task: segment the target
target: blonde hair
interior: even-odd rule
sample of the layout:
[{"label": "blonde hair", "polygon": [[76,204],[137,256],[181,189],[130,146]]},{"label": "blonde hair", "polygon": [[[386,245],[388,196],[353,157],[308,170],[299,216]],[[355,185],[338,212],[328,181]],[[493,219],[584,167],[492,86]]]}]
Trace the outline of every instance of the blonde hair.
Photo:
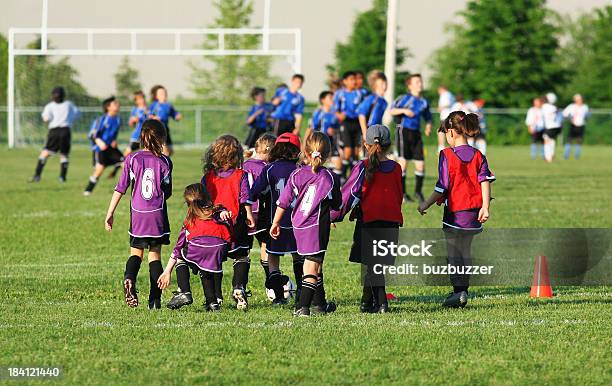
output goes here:
[{"label": "blonde hair", "polygon": [[311,134],[306,141],[304,149],[305,154],[309,157],[313,173],[317,173],[318,169],[324,164],[329,157],[331,153],[331,144],[328,136],[318,131]]},{"label": "blonde hair", "polygon": [[214,170],[227,170],[233,168],[238,168],[242,166],[243,160],[243,149],[238,139],[231,135],[222,135],[210,146],[203,157],[204,173]]},{"label": "blonde hair", "polygon": [[275,144],[276,136],[271,133],[265,133],[259,137],[255,143],[254,147],[254,151],[251,149],[245,150],[244,155],[245,158],[251,158],[255,152],[258,154],[262,154],[269,155],[271,150]]},{"label": "blonde hair", "polygon": [[191,226],[198,218],[205,221],[211,219],[214,213],[221,208],[213,205],[211,197],[209,193],[201,183],[188,185],[185,189],[183,196],[188,208],[185,222]]}]

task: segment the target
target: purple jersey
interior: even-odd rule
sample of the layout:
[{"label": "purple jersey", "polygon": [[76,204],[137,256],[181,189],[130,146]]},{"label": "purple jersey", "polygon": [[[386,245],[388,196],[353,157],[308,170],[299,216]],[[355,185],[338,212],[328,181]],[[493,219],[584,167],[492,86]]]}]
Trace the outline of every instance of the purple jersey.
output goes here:
[{"label": "purple jersey", "polygon": [[171,257],[175,259],[180,258],[196,265],[201,270],[211,272],[222,272],[222,262],[228,251],[229,243],[221,238],[213,236],[206,236],[204,235],[195,237],[188,240],[188,232],[184,225],[180,232],[174,249]]},{"label": "purple jersey", "polygon": [[279,207],[289,210],[293,207],[291,214],[291,219],[296,240],[298,253],[302,255],[312,255],[325,252],[329,238],[330,224],[330,208],[339,210],[342,202],[339,185],[337,178],[331,171],[324,167],[319,168],[315,174],[310,166],[304,166],[291,173],[286,186],[276,203]]},{"label": "purple jersey", "polygon": [[158,157],[148,151],[142,150],[130,154],[125,158],[123,170],[115,190],[120,193],[125,194],[128,188],[132,185],[131,200],[131,217],[129,235],[136,237],[151,237],[156,238],[171,234],[167,214],[166,201],[172,194],[172,161],[164,155]]},{"label": "purple jersey", "polygon": [[[266,161],[251,158],[243,163],[243,169],[246,173],[249,187],[250,190],[261,173],[266,165]],[[259,216],[260,209],[265,210],[265,201],[266,197],[265,196],[257,200],[252,205],[252,210],[254,219],[256,225],[254,229],[250,229],[249,236],[266,230],[268,221],[260,221],[260,217],[264,217],[269,218],[269,216]]]},{"label": "purple jersey", "polygon": [[[479,209],[472,209],[463,211],[451,212],[447,206],[444,207],[443,227],[456,228],[470,230],[478,230],[482,228],[482,224],[478,220],[478,215]],[[444,154],[440,152],[438,168],[439,176],[435,187],[435,191],[442,194],[446,193],[449,187],[449,182],[448,163]],[[453,150],[460,160],[466,162],[470,162],[478,150],[468,145],[456,146]],[[489,169],[486,157],[482,154],[482,163],[478,175],[478,182],[490,181],[493,182],[496,178]]]},{"label": "purple jersey", "polygon": [[[251,205],[264,196],[269,193],[270,201],[268,206],[270,211],[270,219],[273,219],[277,205],[276,203],[285,187],[290,175],[298,167],[294,161],[278,160],[265,166],[260,176],[255,181],[250,191],[250,196],[248,202]],[[291,222],[291,208],[289,208],[281,219],[280,223],[281,233],[278,239],[271,239],[266,248],[268,253],[276,254],[295,253],[297,250]]]}]

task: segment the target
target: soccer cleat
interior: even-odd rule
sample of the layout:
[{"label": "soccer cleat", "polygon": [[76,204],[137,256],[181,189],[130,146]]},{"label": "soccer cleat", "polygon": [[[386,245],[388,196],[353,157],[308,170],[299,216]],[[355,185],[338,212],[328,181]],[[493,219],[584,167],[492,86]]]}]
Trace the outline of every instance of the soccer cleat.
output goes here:
[{"label": "soccer cleat", "polygon": [[161,309],[161,299],[159,298],[155,298],[157,299],[150,299],[148,303],[148,309],[150,310]]},{"label": "soccer cleat", "polygon": [[382,304],[372,311],[374,313],[378,313],[382,314],[385,313],[389,313],[390,311],[388,303],[384,303]]},{"label": "soccer cleat", "polygon": [[457,308],[461,307],[462,308],[466,306],[468,301],[468,295],[466,291],[460,291],[462,292],[454,293],[450,293],[443,303],[442,305],[445,307],[453,308]]},{"label": "soccer cleat", "polygon": [[425,199],[422,193],[423,192],[415,192],[415,196],[418,200],[420,204],[421,203],[425,201]]},{"label": "soccer cleat", "polygon": [[232,296],[236,303],[236,308],[240,310],[247,311],[248,306],[247,295],[244,289],[242,288],[235,288],[233,291]]},{"label": "soccer cleat", "polygon": [[60,176],[59,178],[58,176],[58,181],[61,183],[65,183],[66,181],[66,179],[65,178]]},{"label": "soccer cleat", "polygon": [[167,308],[172,309],[178,309],[186,305],[192,304],[193,300],[191,292],[186,292],[174,291],[173,293],[174,295],[171,300],[167,304]]},{"label": "soccer cleat", "polygon": [[204,308],[206,312],[219,312],[221,308],[219,303],[209,303],[211,304],[206,304]]},{"label": "soccer cleat", "polygon": [[326,314],[335,312],[337,308],[336,304],[333,302],[327,302],[324,306],[320,306],[318,305],[313,307],[311,311],[315,314],[319,314],[324,315]]},{"label": "soccer cleat", "polygon": [[28,182],[33,183],[41,182],[40,181],[40,176],[35,176],[31,177],[28,181]]},{"label": "soccer cleat", "polygon": [[138,298],[135,283],[130,279],[125,279],[123,285],[124,283],[124,295],[126,304],[130,307],[133,308],[138,306]]},{"label": "soccer cleat", "polygon": [[360,304],[360,308],[359,308],[361,313],[371,313],[373,308],[373,306],[371,303],[367,303],[363,302]]},{"label": "soccer cleat", "polygon": [[82,195],[87,197],[91,195],[93,193],[90,191],[86,190],[82,193],[84,194]]},{"label": "soccer cleat", "polygon": [[288,303],[287,299],[281,298],[276,298],[272,300],[272,305],[276,307],[285,305]]},{"label": "soccer cleat", "polygon": [[307,307],[302,307],[297,309],[293,312],[293,316],[298,317],[310,317],[310,309]]},{"label": "soccer cleat", "polygon": [[404,193],[403,198],[403,202],[405,203],[409,202],[413,202],[414,200],[406,193]]},{"label": "soccer cleat", "polygon": [[217,298],[217,302],[220,307],[223,303],[223,298]]}]

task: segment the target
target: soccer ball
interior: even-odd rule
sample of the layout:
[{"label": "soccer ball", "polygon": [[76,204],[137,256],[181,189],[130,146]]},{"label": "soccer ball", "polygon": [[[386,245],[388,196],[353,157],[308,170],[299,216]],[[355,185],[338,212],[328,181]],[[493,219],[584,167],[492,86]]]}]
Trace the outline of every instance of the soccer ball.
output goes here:
[{"label": "soccer ball", "polygon": [[[283,288],[284,290],[284,298],[287,299],[293,298],[295,295],[296,288],[295,284],[291,281],[289,277],[285,275],[283,275],[281,280],[284,282]],[[266,289],[266,293],[269,300],[271,301],[275,299],[275,295],[274,290],[267,288]]]}]

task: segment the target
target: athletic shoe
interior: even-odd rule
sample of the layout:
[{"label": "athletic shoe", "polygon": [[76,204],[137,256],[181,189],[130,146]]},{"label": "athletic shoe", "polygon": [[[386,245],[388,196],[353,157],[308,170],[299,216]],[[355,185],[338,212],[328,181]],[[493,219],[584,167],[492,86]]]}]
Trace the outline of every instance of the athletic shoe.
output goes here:
[{"label": "athletic shoe", "polygon": [[361,313],[371,313],[373,308],[373,305],[370,303],[366,303],[362,302],[360,305],[360,309],[359,307]]},{"label": "athletic shoe", "polygon": [[220,310],[221,309],[219,304],[217,303],[209,303],[211,304],[206,304],[204,308],[206,312],[219,312]]},{"label": "athletic shoe", "polygon": [[86,190],[83,192],[83,196],[87,196],[86,197],[91,195],[93,193],[90,191]]},{"label": "athletic shoe", "polygon": [[33,183],[41,182],[40,181],[40,176],[35,176],[31,177],[28,181],[28,182]]},{"label": "athletic shoe", "polygon": [[124,283],[124,295],[126,304],[130,307],[133,308],[138,306],[138,298],[135,283],[130,279],[125,279],[123,285]]},{"label": "athletic shoe", "polygon": [[236,308],[240,310],[247,311],[248,306],[247,295],[244,289],[242,288],[235,288],[233,291],[232,296],[236,303]]},{"label": "athletic shoe", "polygon": [[293,316],[298,317],[310,317],[310,309],[307,307],[301,307],[303,308],[298,308],[298,309],[294,311]]},{"label": "athletic shoe", "polygon": [[223,303],[223,298],[217,298],[217,302],[220,307]]},{"label": "athletic shoe", "polygon": [[468,295],[466,291],[460,291],[462,292],[454,293],[450,293],[443,303],[443,307],[457,308],[461,307],[462,308],[466,306],[468,301]]},{"label": "athletic shoe", "polygon": [[174,291],[173,293],[174,295],[171,300],[167,304],[167,308],[172,309],[178,309],[186,305],[192,304],[193,300],[191,292],[186,292]]},{"label": "athletic shoe", "polygon": [[318,305],[313,307],[312,312],[316,314],[326,314],[335,312],[337,308],[337,305],[333,302],[328,302],[323,306],[318,306]]},{"label": "athletic shoe", "polygon": [[425,201],[425,199],[422,193],[423,192],[415,192],[415,196],[418,200],[420,204],[421,203]]},{"label": "athletic shoe", "polygon": [[58,176],[58,181],[61,183],[65,183],[66,181],[66,179],[65,178],[60,176],[59,178]]},{"label": "athletic shoe", "polygon": [[414,200],[406,193],[404,193],[403,198],[403,202],[405,203],[410,202],[414,202]]},{"label": "athletic shoe", "polygon": [[161,309],[161,299],[159,298],[155,299],[150,299],[148,303],[148,309],[151,310],[157,309]]},{"label": "athletic shoe", "polygon": [[272,300],[272,305],[276,307],[282,306],[287,304],[288,303],[287,299],[283,298],[274,298],[276,299]]},{"label": "athletic shoe", "polygon": [[382,304],[372,311],[374,313],[379,313],[381,314],[390,312],[389,306],[388,303],[384,303]]}]

